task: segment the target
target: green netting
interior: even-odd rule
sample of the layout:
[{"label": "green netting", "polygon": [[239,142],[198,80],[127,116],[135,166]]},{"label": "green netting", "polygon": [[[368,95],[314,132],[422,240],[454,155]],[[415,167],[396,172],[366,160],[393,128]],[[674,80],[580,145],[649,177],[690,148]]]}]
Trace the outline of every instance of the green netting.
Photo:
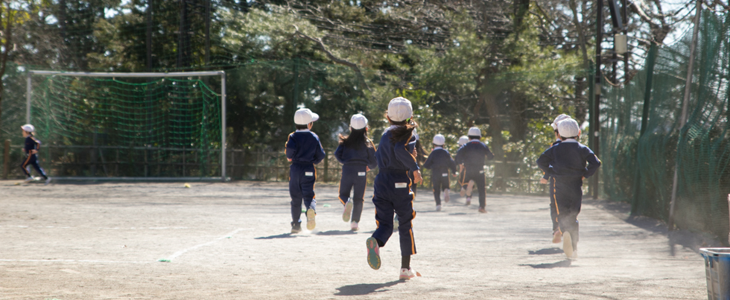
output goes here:
[{"label": "green netting", "polygon": [[[691,40],[691,33],[674,46],[659,48],[653,74],[647,72],[652,61],[647,57],[647,67],[628,86],[620,88],[609,88],[606,100],[602,105],[601,145],[603,164],[602,173],[605,184],[602,191],[612,199],[627,201],[633,204],[633,212],[668,221],[674,171],[678,165],[678,179],[675,213],[675,222],[678,227],[712,232],[720,236],[726,236],[728,232],[728,210],[727,199],[730,192],[730,128],[728,107],[730,92],[730,15],[720,15],[704,10],[696,49],[687,123],[684,127],[680,122]],[[647,82],[651,76],[652,83],[645,132],[640,138],[641,121]]]},{"label": "green netting", "polygon": [[55,176],[164,177],[195,176],[205,177],[220,176],[219,160],[221,143],[221,117],[220,96],[201,79],[143,78],[125,80],[66,76],[33,76],[40,83],[33,87],[31,123],[36,126],[39,138],[43,143],[46,155]]}]

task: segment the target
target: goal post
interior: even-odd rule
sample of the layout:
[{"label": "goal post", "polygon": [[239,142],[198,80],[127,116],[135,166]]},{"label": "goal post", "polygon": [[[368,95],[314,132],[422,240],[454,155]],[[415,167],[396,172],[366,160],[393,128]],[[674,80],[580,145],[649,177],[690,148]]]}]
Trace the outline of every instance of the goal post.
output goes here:
[{"label": "goal post", "polygon": [[[26,111],[26,121],[31,124],[33,100],[33,76],[43,76],[52,77],[56,76],[71,77],[111,78],[114,80],[117,78],[159,78],[164,80],[164,78],[180,78],[203,77],[220,76],[221,94],[215,95],[220,97],[220,161],[220,180],[227,181],[226,169],[226,76],[224,71],[177,72],[145,72],[137,73],[131,72],[127,73],[111,72],[68,72],[60,71],[30,70],[27,72]],[[62,179],[72,180],[76,179],[87,180],[153,180],[196,179],[211,179],[218,180],[213,177],[206,178],[198,177],[186,178],[183,170],[183,176],[179,178],[161,177],[133,177],[126,176],[122,177],[59,177]],[[96,141],[96,135],[94,135],[94,141]],[[211,93],[215,93],[214,92],[208,88]],[[92,152],[92,157],[96,154]],[[183,153],[183,161],[185,160]]]}]

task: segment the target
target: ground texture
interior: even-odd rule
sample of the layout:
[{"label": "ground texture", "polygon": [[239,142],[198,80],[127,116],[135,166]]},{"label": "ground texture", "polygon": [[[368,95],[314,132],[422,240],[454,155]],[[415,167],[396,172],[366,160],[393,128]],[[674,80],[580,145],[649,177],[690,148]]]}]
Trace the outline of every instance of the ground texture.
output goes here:
[{"label": "ground texture", "polygon": [[452,193],[452,201],[436,212],[431,191],[421,190],[414,204],[418,214],[413,223],[418,254],[412,257],[412,266],[424,276],[410,281],[397,281],[400,262],[397,232],[381,251],[383,266],[375,272],[367,265],[365,241],[375,228],[372,188],[368,188],[360,231],[354,233],[341,218],[342,207],[337,198],[337,185],[316,185],[318,204],[317,229],[291,236],[288,188],[286,183],[191,183],[188,189],[181,183],[134,183],[15,185],[16,181],[2,181],[0,201],[0,299],[397,299],[707,299],[704,263],[696,248],[703,242],[701,237],[683,232],[669,240],[662,225],[649,219],[630,218],[626,206],[607,201],[585,201],[580,215],[581,235],[578,261],[566,260],[559,244],[552,244],[547,197],[488,195],[487,214],[478,214],[476,205],[464,206],[464,199]]}]

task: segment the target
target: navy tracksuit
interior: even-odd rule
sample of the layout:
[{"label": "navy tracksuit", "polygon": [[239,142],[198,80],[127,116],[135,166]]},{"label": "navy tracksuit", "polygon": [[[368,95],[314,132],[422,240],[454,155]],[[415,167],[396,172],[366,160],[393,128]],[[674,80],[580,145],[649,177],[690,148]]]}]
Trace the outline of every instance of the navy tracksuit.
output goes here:
[{"label": "navy tracksuit", "polygon": [[441,205],[440,193],[449,188],[449,173],[456,173],[456,165],[449,152],[441,147],[435,147],[422,167],[432,170],[431,175],[434,196],[436,205]]},{"label": "navy tracksuit", "polygon": [[37,154],[32,154],[30,150],[39,150],[41,142],[36,139],[32,136],[29,136],[25,138],[24,152],[26,156],[23,163],[22,162],[21,168],[26,177],[32,177],[28,168],[29,165],[33,166],[36,170],[44,179],[48,179],[48,177],[38,163],[38,159]]},{"label": "navy tracksuit", "polygon": [[479,197],[479,202],[480,208],[486,208],[486,185],[484,171],[484,167],[485,159],[493,159],[494,155],[484,143],[476,139],[472,139],[457,151],[456,160],[456,164],[465,164],[465,174],[463,183],[467,183],[471,180],[473,180],[477,186]]},{"label": "navy tracksuit", "polygon": [[316,212],[316,203],[314,190],[314,186],[316,178],[316,171],[314,165],[319,163],[325,158],[325,153],[317,135],[309,130],[298,130],[290,134],[286,143],[286,157],[291,160],[289,186],[290,195],[292,199],[291,204],[292,221],[295,223],[301,222],[300,218],[301,214],[301,206],[303,201],[307,209],[314,209]]},{"label": "navy tracksuit", "polygon": [[372,235],[383,247],[393,233],[394,212],[398,217],[401,254],[405,256],[416,254],[416,249],[412,227],[412,220],[416,215],[413,206],[414,195],[411,189],[412,182],[408,174],[419,169],[413,152],[417,138],[413,135],[407,140],[392,143],[390,139],[391,135],[389,130],[382,135],[376,155],[379,172],[375,179],[373,200],[376,210],[376,220],[377,228]]},{"label": "navy tracksuit", "polygon": [[[548,185],[550,200],[550,213],[552,224],[553,232],[559,230],[558,220],[557,216],[557,206],[554,200],[554,186],[553,182],[548,174],[544,173],[543,179],[548,180]],[[559,144],[562,140],[557,140],[551,144],[551,147]]]},{"label": "navy tracksuit", "polygon": [[538,165],[552,181],[552,189],[551,194],[555,203],[559,229],[562,233],[569,232],[572,239],[573,249],[577,249],[577,243],[579,239],[579,224],[577,217],[581,208],[583,178],[587,178],[594,174],[600,166],[600,161],[591,149],[579,143],[573,139],[568,139],[546,150],[537,161]]},{"label": "navy tracksuit", "polygon": [[335,151],[335,156],[338,161],[343,164],[342,173],[339,189],[339,199],[344,206],[347,201],[354,186],[353,203],[353,208],[351,222],[360,222],[364,199],[367,177],[367,169],[373,169],[378,166],[375,156],[376,151],[370,140],[366,140],[366,144],[360,145],[360,147],[346,147],[341,143]]}]

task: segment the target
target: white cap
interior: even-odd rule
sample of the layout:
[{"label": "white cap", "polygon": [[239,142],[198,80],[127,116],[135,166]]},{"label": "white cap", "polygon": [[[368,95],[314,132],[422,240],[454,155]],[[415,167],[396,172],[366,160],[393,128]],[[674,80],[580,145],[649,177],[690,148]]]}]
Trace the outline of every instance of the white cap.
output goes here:
[{"label": "white cap", "polygon": [[461,146],[465,145],[464,144],[468,143],[469,140],[467,136],[461,136],[458,141],[458,145]]},{"label": "white cap", "polygon": [[396,97],[389,101],[388,110],[387,114],[390,119],[395,122],[401,122],[406,120],[412,117],[413,110],[411,103],[408,99],[401,97]]},{"label": "white cap", "polygon": [[571,119],[568,119],[561,121],[557,124],[559,136],[569,138],[579,136],[581,132],[579,125],[575,120]]},{"label": "white cap", "polygon": [[477,127],[471,127],[468,131],[468,136],[480,136],[481,138],[481,132],[479,128]]},{"label": "white cap", "polygon": [[433,144],[436,145],[443,146],[445,143],[445,138],[443,135],[439,134],[438,134],[433,137]]},{"label": "white cap", "polygon": [[35,130],[33,125],[29,124],[24,124],[26,125],[21,126],[22,130],[23,130],[27,132],[34,132]]},{"label": "white cap", "polygon": [[356,114],[351,117],[350,124],[351,129],[359,130],[364,128],[367,127],[368,121],[366,117],[361,114]]},{"label": "white cap", "polygon": [[558,130],[557,125],[560,121],[568,119],[572,119],[571,118],[569,115],[565,114],[560,114],[560,115],[556,117],[554,121],[551,125],[554,130]]},{"label": "white cap", "polygon": [[319,119],[319,115],[306,108],[301,108],[295,112],[294,120],[295,124],[300,125],[306,125]]}]

